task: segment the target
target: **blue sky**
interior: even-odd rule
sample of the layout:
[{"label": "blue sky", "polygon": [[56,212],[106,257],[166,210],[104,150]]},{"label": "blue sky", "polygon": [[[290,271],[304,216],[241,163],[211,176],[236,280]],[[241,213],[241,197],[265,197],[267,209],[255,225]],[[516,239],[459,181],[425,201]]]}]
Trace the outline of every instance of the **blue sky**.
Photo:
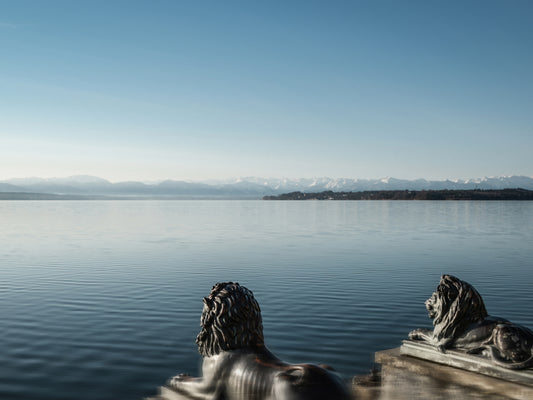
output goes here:
[{"label": "blue sky", "polygon": [[112,180],[219,179],[243,176],[378,178],[382,177],[444,179],[533,174],[533,2],[528,0],[426,1],[131,1],[0,1],[0,179],[31,176],[54,177],[88,173]]}]

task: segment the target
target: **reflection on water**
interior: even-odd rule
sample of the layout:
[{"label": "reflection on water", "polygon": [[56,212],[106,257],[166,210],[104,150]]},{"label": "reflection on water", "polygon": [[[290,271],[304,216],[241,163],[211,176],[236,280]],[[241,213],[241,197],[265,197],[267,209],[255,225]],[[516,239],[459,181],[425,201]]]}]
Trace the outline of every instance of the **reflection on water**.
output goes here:
[{"label": "reflection on water", "polygon": [[484,298],[489,313],[532,327],[533,315],[517,305],[532,303],[533,202],[284,202],[238,201],[88,201],[6,202],[0,202],[0,317],[4,323],[0,344],[3,361],[0,365],[0,399],[94,399],[139,398],[149,395],[169,377],[183,371],[196,375],[200,359],[194,341],[199,328],[202,299],[216,281],[237,281],[251,289],[262,307],[266,343],[273,352],[289,362],[323,362],[333,366],[346,377],[367,372],[375,351],[396,347],[412,328],[430,325],[423,303],[433,291],[442,273],[451,273],[473,284]]}]

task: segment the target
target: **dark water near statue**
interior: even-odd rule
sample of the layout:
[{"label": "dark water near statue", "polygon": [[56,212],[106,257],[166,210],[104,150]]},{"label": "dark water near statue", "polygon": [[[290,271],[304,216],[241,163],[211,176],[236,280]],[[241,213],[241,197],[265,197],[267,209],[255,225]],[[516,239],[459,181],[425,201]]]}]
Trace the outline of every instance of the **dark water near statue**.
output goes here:
[{"label": "dark water near statue", "polygon": [[0,340],[0,399],[138,399],[150,395],[172,375],[183,371],[197,375],[200,359],[194,343],[202,307],[202,298],[216,281],[235,280],[253,290],[262,308],[267,346],[282,358],[294,362],[324,362],[337,368],[345,377],[368,372],[374,351],[396,347],[412,328],[430,325],[423,303],[437,285],[441,273],[452,273],[473,284],[483,295],[489,312],[532,327],[533,275],[533,202],[313,202],[213,201],[173,201],[0,202],[0,317],[3,325]]}]

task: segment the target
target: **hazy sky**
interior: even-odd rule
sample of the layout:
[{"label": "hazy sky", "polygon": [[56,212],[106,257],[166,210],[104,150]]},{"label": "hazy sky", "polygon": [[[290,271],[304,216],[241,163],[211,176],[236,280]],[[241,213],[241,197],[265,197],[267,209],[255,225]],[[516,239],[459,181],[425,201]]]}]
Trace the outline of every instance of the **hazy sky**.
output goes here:
[{"label": "hazy sky", "polygon": [[382,177],[446,179],[507,175],[533,175],[533,0],[314,1],[178,1],[149,0],[145,1],[48,1],[0,0],[0,179],[31,176],[58,177],[79,174],[97,175],[114,181],[125,180],[230,178],[242,176],[378,178]]}]

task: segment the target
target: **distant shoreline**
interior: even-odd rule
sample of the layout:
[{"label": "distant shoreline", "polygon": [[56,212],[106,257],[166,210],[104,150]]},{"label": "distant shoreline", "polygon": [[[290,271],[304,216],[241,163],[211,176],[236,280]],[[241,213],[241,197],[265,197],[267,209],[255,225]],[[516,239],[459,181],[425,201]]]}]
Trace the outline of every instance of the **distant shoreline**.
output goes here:
[{"label": "distant shoreline", "polygon": [[398,200],[421,200],[432,201],[455,200],[471,200],[528,201],[533,200],[533,190],[521,189],[503,189],[495,190],[474,189],[470,190],[388,190],[341,192],[328,191],[316,192],[305,192],[297,191],[278,195],[256,196],[240,196],[236,195],[230,196],[202,195],[149,195],[143,196],[135,195],[131,196],[109,195],[82,195],[27,192],[0,192],[0,200],[31,200],[35,201],[58,200],[148,200],[277,200]]},{"label": "distant shoreline", "polygon": [[432,201],[457,200],[533,200],[533,190],[529,190],[517,188],[518,189],[484,190],[480,189],[466,190],[421,190],[417,191],[409,190],[360,191],[358,192],[340,192],[326,191],[314,193],[294,192],[273,196],[264,196],[262,200],[428,200]]}]

